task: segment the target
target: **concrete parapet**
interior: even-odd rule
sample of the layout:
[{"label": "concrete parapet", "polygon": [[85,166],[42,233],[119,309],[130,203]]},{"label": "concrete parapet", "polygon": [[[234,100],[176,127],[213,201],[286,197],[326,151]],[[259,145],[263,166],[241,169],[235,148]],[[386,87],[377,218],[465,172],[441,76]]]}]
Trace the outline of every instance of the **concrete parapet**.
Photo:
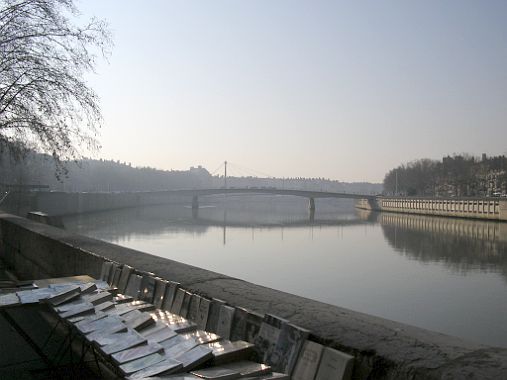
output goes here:
[{"label": "concrete parapet", "polygon": [[313,332],[313,339],[326,345],[354,355],[356,362],[353,379],[458,379],[462,378],[489,379],[505,378],[507,371],[507,349],[495,348],[465,341],[460,339],[326,304],[261,286],[200,268],[71,233],[26,219],[6,214],[0,214],[0,255],[25,278],[38,278],[88,274],[98,278],[104,258],[128,264],[140,270],[150,271],[163,278],[180,282],[184,287],[207,296],[220,298],[232,305],[243,306],[261,313],[272,313],[285,318]]}]

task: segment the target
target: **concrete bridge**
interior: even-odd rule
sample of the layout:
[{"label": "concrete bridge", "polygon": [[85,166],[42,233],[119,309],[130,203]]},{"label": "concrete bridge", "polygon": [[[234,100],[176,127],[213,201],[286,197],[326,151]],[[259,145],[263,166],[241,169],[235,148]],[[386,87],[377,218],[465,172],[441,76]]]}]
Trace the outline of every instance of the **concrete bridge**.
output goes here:
[{"label": "concrete bridge", "polygon": [[294,196],[308,198],[310,211],[315,211],[315,198],[329,198],[362,199],[373,200],[377,197],[374,195],[370,195],[347,193],[330,192],[306,190],[280,189],[276,188],[226,188],[204,189],[193,189],[171,190],[159,192],[160,193],[171,195],[192,196],[192,208],[196,210],[199,206],[198,196],[205,196],[229,194],[233,195],[250,194],[260,194],[277,195]]}]

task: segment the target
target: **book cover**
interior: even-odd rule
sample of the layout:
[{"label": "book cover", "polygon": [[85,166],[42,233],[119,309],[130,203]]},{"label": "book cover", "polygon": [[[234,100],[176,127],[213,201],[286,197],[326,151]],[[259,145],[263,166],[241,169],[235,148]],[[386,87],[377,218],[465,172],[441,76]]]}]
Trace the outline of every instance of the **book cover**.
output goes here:
[{"label": "book cover", "polygon": [[183,342],[188,341],[192,342],[193,341],[181,335],[176,335],[175,337],[171,338],[160,343],[160,345],[165,349],[163,350],[168,350],[177,345]]},{"label": "book cover", "polygon": [[236,307],[234,312],[233,319],[230,336],[229,340],[246,340],[246,325],[248,313],[247,309],[240,307]]},{"label": "book cover", "polygon": [[123,374],[128,375],[134,372],[136,372],[153,365],[161,362],[166,359],[162,354],[158,353],[154,353],[149,355],[123,364],[118,367]]},{"label": "book cover", "polygon": [[183,288],[178,288],[176,292],[172,306],[170,312],[176,314],[180,314],[183,303],[185,296],[186,292]]},{"label": "book cover", "polygon": [[261,325],[263,321],[264,317],[260,314],[252,311],[248,311],[248,314],[246,319],[245,334],[245,340],[253,344],[259,333]]},{"label": "book cover", "polygon": [[213,358],[212,350],[206,347],[202,346],[197,346],[177,356],[176,356],[175,360],[179,361],[183,363],[182,371],[186,371],[187,372],[192,370],[203,364],[209,360]]},{"label": "book cover", "polygon": [[150,275],[146,274],[142,276],[141,283],[141,288],[138,299],[152,304],[153,300],[155,291],[156,281],[154,277]]},{"label": "book cover", "polygon": [[153,313],[149,313],[155,321],[155,323],[143,329],[138,331],[141,335],[146,336],[167,328],[166,324],[160,321],[155,317],[153,317]]},{"label": "book cover", "polygon": [[126,327],[120,319],[116,317],[108,316],[109,317],[99,319],[95,321],[81,325],[76,325],[79,331],[83,333],[83,334],[87,334],[97,330],[104,331],[110,331],[114,329],[123,328],[121,327]]},{"label": "book cover", "polygon": [[187,316],[185,317],[191,321],[196,322],[199,312],[199,306],[201,298],[199,295],[193,293],[190,303]]},{"label": "book cover", "polygon": [[108,301],[106,302],[105,302],[95,306],[95,308],[96,312],[101,311],[102,311],[114,308],[115,304],[113,302],[109,301]]},{"label": "book cover", "polygon": [[178,334],[173,330],[167,327],[163,329],[162,329],[150,334],[146,335],[144,335],[148,341],[148,342],[155,343],[159,343],[168,339],[172,338]]},{"label": "book cover", "polygon": [[112,262],[108,261],[104,261],[101,268],[101,271],[99,279],[103,281],[109,282],[108,281],[112,268]]},{"label": "book cover", "polygon": [[231,380],[240,378],[240,373],[234,370],[226,368],[220,367],[212,367],[193,371],[191,373],[196,376],[203,379],[218,380]]},{"label": "book cover", "polygon": [[206,330],[207,323],[209,314],[209,310],[211,303],[211,301],[203,297],[201,297],[199,305],[197,320],[195,321],[199,329],[204,330]]},{"label": "book cover", "polygon": [[140,335],[135,333],[132,333],[122,339],[111,344],[105,345],[101,347],[101,350],[104,354],[109,355],[140,345],[147,343],[146,339]]},{"label": "book cover", "polygon": [[134,318],[129,319],[124,322],[126,326],[135,330],[141,330],[146,327],[150,325],[155,323],[155,321],[151,316],[149,313],[143,312],[139,315]]},{"label": "book cover", "polygon": [[230,339],[231,332],[234,314],[235,312],[235,308],[227,305],[222,305],[220,308],[218,321],[216,331],[216,333],[225,339]]},{"label": "book cover", "polygon": [[180,286],[180,283],[172,281],[169,281],[166,287],[166,292],[164,298],[163,308],[164,310],[171,311],[173,302],[176,295],[177,291]]},{"label": "book cover", "polygon": [[125,264],[122,266],[120,278],[118,282],[118,288],[120,293],[125,293],[130,275],[133,273],[134,269],[127,265]]},{"label": "book cover", "polygon": [[316,375],[324,347],[317,343],[307,340],[304,344],[301,352],[297,361],[292,377],[293,380],[313,380]]},{"label": "book cover", "polygon": [[204,331],[205,330],[196,330],[194,331],[189,333],[181,334],[185,339],[193,339],[199,344],[205,344],[217,341],[221,339],[221,337],[216,334]]},{"label": "book cover", "polygon": [[89,342],[95,342],[97,345],[102,346],[110,345],[119,342],[128,338],[129,336],[138,334],[132,330],[127,330],[126,327],[123,331],[119,332],[115,332],[107,331],[109,332],[97,331],[87,335],[86,338]]},{"label": "book cover", "polygon": [[315,380],[330,380],[339,379],[348,380],[351,378],[354,360],[354,357],[340,351],[325,347],[322,353],[321,359]]},{"label": "book cover", "polygon": [[94,305],[98,305],[105,302],[111,301],[113,300],[113,296],[111,293],[107,292],[100,292],[95,294],[94,294],[87,298],[87,302],[91,303]]},{"label": "book cover", "polygon": [[153,303],[154,304],[156,308],[161,309],[163,305],[166,290],[168,282],[168,281],[164,280],[160,278],[156,278],[155,281],[155,289]]},{"label": "book cover", "polygon": [[139,295],[141,287],[142,276],[134,274],[133,274],[129,276],[128,282],[126,287],[125,294],[132,296],[136,301],[139,297]]},{"label": "book cover", "polygon": [[241,377],[247,377],[260,376],[271,372],[271,367],[268,365],[246,360],[241,360],[235,362],[222,365],[221,367],[230,369],[236,371],[240,373]]},{"label": "book cover", "polygon": [[135,347],[122,351],[112,354],[111,356],[114,362],[118,364],[123,364],[136,359],[142,358],[154,353],[163,353],[163,348],[159,344],[153,343],[148,343],[148,344]]},{"label": "book cover", "polygon": [[220,341],[208,344],[207,347],[213,350],[213,363],[216,365],[221,365],[234,361],[242,360],[246,360],[250,359],[253,353],[254,344],[243,341],[236,341],[232,342],[228,340],[222,340]]},{"label": "book cover", "polygon": [[274,371],[285,373],[292,375],[299,355],[303,346],[309,335],[309,330],[296,326],[290,323],[284,323],[281,328],[279,336],[273,352],[266,359],[266,363],[270,364]]},{"label": "book cover", "polygon": [[81,295],[85,295],[94,293],[97,289],[97,287],[95,283],[91,282],[89,283],[81,284],[79,285],[81,289]]},{"label": "book cover", "polygon": [[182,306],[179,314],[183,317],[187,318],[190,304],[190,301],[193,295],[193,294],[187,291],[186,290],[182,304]]},{"label": "book cover", "polygon": [[173,339],[169,339],[167,343],[163,342],[162,341],[161,346],[163,346],[166,357],[171,358],[175,358],[181,354],[186,352],[199,345],[193,340],[184,340],[175,345],[173,344],[169,347],[168,347],[170,342],[171,344]]},{"label": "book cover", "polygon": [[181,369],[183,365],[181,362],[175,360],[169,359],[165,359],[165,360],[156,364],[147,367],[130,375],[127,379],[141,379],[148,378],[153,376],[173,373]]},{"label": "book cover", "polygon": [[218,324],[218,322],[221,306],[226,304],[225,301],[216,298],[212,298],[209,310],[208,321],[205,330],[207,331],[214,332],[215,334]]},{"label": "book cover", "polygon": [[257,336],[254,341],[256,354],[259,359],[267,364],[271,364],[268,360],[271,356],[274,350],[278,340],[282,327],[287,321],[271,314],[265,314]]},{"label": "book cover", "polygon": [[118,287],[122,271],[122,267],[118,264],[113,264],[112,275],[111,286],[116,287]]},{"label": "book cover", "polygon": [[68,318],[80,316],[90,314],[94,314],[95,312],[94,306],[91,304],[86,304],[82,305],[78,305],[71,309],[67,311],[60,314],[60,317],[67,319]]}]

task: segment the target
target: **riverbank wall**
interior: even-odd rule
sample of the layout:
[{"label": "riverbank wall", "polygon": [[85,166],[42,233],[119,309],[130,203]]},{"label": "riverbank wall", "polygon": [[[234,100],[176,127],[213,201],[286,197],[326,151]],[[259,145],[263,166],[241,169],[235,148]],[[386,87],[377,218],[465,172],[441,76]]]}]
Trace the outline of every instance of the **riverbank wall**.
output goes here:
[{"label": "riverbank wall", "polygon": [[183,287],[205,296],[223,299],[231,305],[244,307],[260,313],[272,313],[312,331],[312,340],[355,356],[353,379],[440,379],[461,378],[494,379],[503,378],[507,372],[507,349],[491,347],[372,316],[275,290],[200,268],[79,235],[31,220],[4,213],[0,215],[0,255],[23,279],[67,276],[85,274],[98,277],[104,259],[130,265],[140,270],[152,272],[164,279],[180,282]]},{"label": "riverbank wall", "polygon": [[425,215],[453,217],[502,221],[507,221],[507,199],[497,198],[440,198],[408,197],[378,197],[375,199],[361,199],[357,201],[356,207],[360,209],[375,211],[383,211],[414,214]]}]

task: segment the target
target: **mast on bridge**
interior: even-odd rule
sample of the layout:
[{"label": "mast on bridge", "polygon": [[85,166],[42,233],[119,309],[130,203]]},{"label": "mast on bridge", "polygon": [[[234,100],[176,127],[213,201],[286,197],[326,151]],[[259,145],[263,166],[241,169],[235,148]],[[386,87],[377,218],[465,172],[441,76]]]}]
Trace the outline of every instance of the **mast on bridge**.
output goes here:
[{"label": "mast on bridge", "polygon": [[227,186],[227,161],[224,161],[224,172],[225,170],[224,177],[224,187],[226,190]]}]

